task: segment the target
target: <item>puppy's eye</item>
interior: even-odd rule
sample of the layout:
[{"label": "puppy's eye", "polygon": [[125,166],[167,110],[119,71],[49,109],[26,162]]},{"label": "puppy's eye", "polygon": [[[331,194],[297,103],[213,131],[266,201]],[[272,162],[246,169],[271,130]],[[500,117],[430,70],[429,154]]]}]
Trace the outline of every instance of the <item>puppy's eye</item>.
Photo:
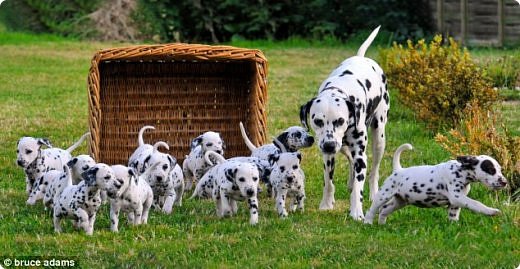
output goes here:
[{"label": "puppy's eye", "polygon": [[26,152],[26,154],[30,154],[34,151],[32,150],[28,149],[24,152]]},{"label": "puppy's eye", "polygon": [[257,177],[253,177],[253,181],[255,182],[259,180],[258,179]]},{"label": "puppy's eye", "polygon": [[213,146],[213,143],[207,143],[206,146],[209,147]]},{"label": "puppy's eye", "polygon": [[245,178],[244,177],[240,177],[239,180],[241,182],[245,182]]},{"label": "puppy's eye", "polygon": [[82,170],[86,171],[87,170],[90,168],[88,165],[86,165],[82,167]]},{"label": "puppy's eye", "polygon": [[295,170],[298,169],[298,165],[294,165],[291,167]]},{"label": "puppy's eye", "polygon": [[302,137],[302,133],[300,132],[296,132],[295,134],[294,132],[294,137],[298,139],[300,139]]},{"label": "puppy's eye", "polygon": [[324,126],[324,124],[323,120],[319,119],[314,119],[314,121],[313,121],[316,126],[320,127],[320,128]]},{"label": "puppy's eye", "polygon": [[165,163],[162,167],[162,169],[166,171],[168,169],[168,165],[166,164]]},{"label": "puppy's eye", "polygon": [[285,167],[284,166],[280,166],[280,171],[283,172],[285,171]]},{"label": "puppy's eye", "polygon": [[104,177],[105,180],[109,180],[111,177],[112,176],[108,175]]},{"label": "puppy's eye", "polygon": [[345,122],[346,121],[342,118],[338,118],[337,120],[333,121],[333,123],[334,127],[338,127],[342,126]]}]

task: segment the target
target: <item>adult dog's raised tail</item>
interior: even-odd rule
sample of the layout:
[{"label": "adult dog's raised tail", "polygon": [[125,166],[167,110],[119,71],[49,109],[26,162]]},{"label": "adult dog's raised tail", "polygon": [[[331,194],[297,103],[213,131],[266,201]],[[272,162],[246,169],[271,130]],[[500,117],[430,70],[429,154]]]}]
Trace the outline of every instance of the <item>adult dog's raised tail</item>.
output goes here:
[{"label": "adult dog's raised tail", "polygon": [[251,152],[255,150],[257,147],[251,142],[249,138],[248,138],[243,125],[241,121],[239,124],[241,133],[245,143],[247,147],[248,147]]},{"label": "adult dog's raised tail", "polygon": [[397,149],[394,154],[393,159],[393,171],[399,170],[402,169],[400,162],[400,158],[401,152],[403,152],[405,150],[412,150],[413,148],[411,144],[406,143],[397,148]]},{"label": "adult dog's raised tail", "polygon": [[360,47],[358,50],[357,56],[364,57],[365,54],[368,48],[371,44],[377,35],[379,30],[381,26],[379,26],[374,30],[372,32],[362,45]]}]

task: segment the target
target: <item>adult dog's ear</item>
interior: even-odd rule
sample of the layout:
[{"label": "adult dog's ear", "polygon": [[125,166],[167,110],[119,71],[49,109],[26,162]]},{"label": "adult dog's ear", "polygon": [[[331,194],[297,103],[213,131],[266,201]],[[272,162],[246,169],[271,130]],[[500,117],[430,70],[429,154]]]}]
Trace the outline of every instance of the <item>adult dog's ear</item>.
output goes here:
[{"label": "adult dog's ear", "polygon": [[203,139],[203,135],[198,136],[197,138],[193,139],[190,146],[190,150],[193,150],[194,149],[201,144]]},{"label": "adult dog's ear", "polygon": [[308,115],[310,111],[310,109],[313,103],[316,98],[313,98],[305,104],[300,107],[300,121],[302,125],[303,126],[308,130],[309,130],[308,123]]},{"label": "adult dog's ear", "polygon": [[49,139],[45,138],[38,138],[37,141],[38,145],[42,146],[44,145],[50,148],[52,148],[53,147]]},{"label": "adult dog's ear", "polygon": [[349,120],[351,116],[352,117],[354,121],[354,126],[357,126],[358,122],[358,118],[357,117],[354,103],[350,100],[345,100],[347,107],[349,111]]},{"label": "adult dog's ear", "polygon": [[479,161],[476,157],[472,156],[458,156],[457,159],[457,161],[461,163],[463,169],[468,169],[472,170],[479,162]]},{"label": "adult dog's ear", "polygon": [[96,180],[96,174],[99,169],[98,167],[93,167],[89,169],[81,174],[82,177],[86,184],[90,186],[95,184]]},{"label": "adult dog's ear", "polygon": [[236,175],[238,169],[236,168],[234,169],[225,169],[225,173],[226,179],[230,181],[230,182],[234,182]]}]

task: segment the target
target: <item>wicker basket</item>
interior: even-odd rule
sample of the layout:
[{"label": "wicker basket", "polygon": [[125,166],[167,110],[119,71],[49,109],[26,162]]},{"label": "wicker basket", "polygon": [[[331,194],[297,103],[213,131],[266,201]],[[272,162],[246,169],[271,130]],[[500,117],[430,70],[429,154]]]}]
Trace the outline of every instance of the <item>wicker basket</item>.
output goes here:
[{"label": "wicker basket", "polygon": [[244,122],[252,143],[263,144],[266,138],[267,61],[261,51],[224,46],[216,46],[185,44],[167,44],[163,45],[139,46],[102,50],[96,53],[92,60],[88,79],[89,93],[89,122],[92,139],[90,146],[91,154],[96,161],[111,164],[125,164],[137,146],[138,130],[145,125],[153,125],[157,129],[147,131],[144,136],[144,141],[151,144],[160,140],[167,142],[170,147],[170,152],[180,163],[189,152],[191,140],[204,132],[209,130],[220,132],[226,144],[226,157],[246,155],[250,154],[242,139],[239,129],[239,121]]}]

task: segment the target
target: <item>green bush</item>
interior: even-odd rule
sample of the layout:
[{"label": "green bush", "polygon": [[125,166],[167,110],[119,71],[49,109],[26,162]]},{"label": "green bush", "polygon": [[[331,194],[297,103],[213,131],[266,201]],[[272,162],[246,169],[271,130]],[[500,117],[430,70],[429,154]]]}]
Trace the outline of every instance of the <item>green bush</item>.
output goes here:
[{"label": "green bush", "polygon": [[486,70],[487,75],[492,79],[493,86],[500,88],[507,88],[514,89],[520,82],[516,80],[520,79],[520,54],[515,56],[505,56],[498,58],[493,59],[486,61],[483,65]]},{"label": "green bush", "polygon": [[389,85],[398,91],[402,102],[416,112],[417,116],[428,123],[430,128],[437,130],[444,128],[453,128],[461,119],[468,104],[475,102],[484,110],[488,110],[498,99],[498,95],[489,80],[471,58],[467,50],[461,50],[456,42],[450,38],[447,46],[442,46],[442,36],[437,36],[428,44],[422,39],[415,44],[409,40],[406,48],[394,43],[392,48],[380,51],[382,67],[387,73]]}]

